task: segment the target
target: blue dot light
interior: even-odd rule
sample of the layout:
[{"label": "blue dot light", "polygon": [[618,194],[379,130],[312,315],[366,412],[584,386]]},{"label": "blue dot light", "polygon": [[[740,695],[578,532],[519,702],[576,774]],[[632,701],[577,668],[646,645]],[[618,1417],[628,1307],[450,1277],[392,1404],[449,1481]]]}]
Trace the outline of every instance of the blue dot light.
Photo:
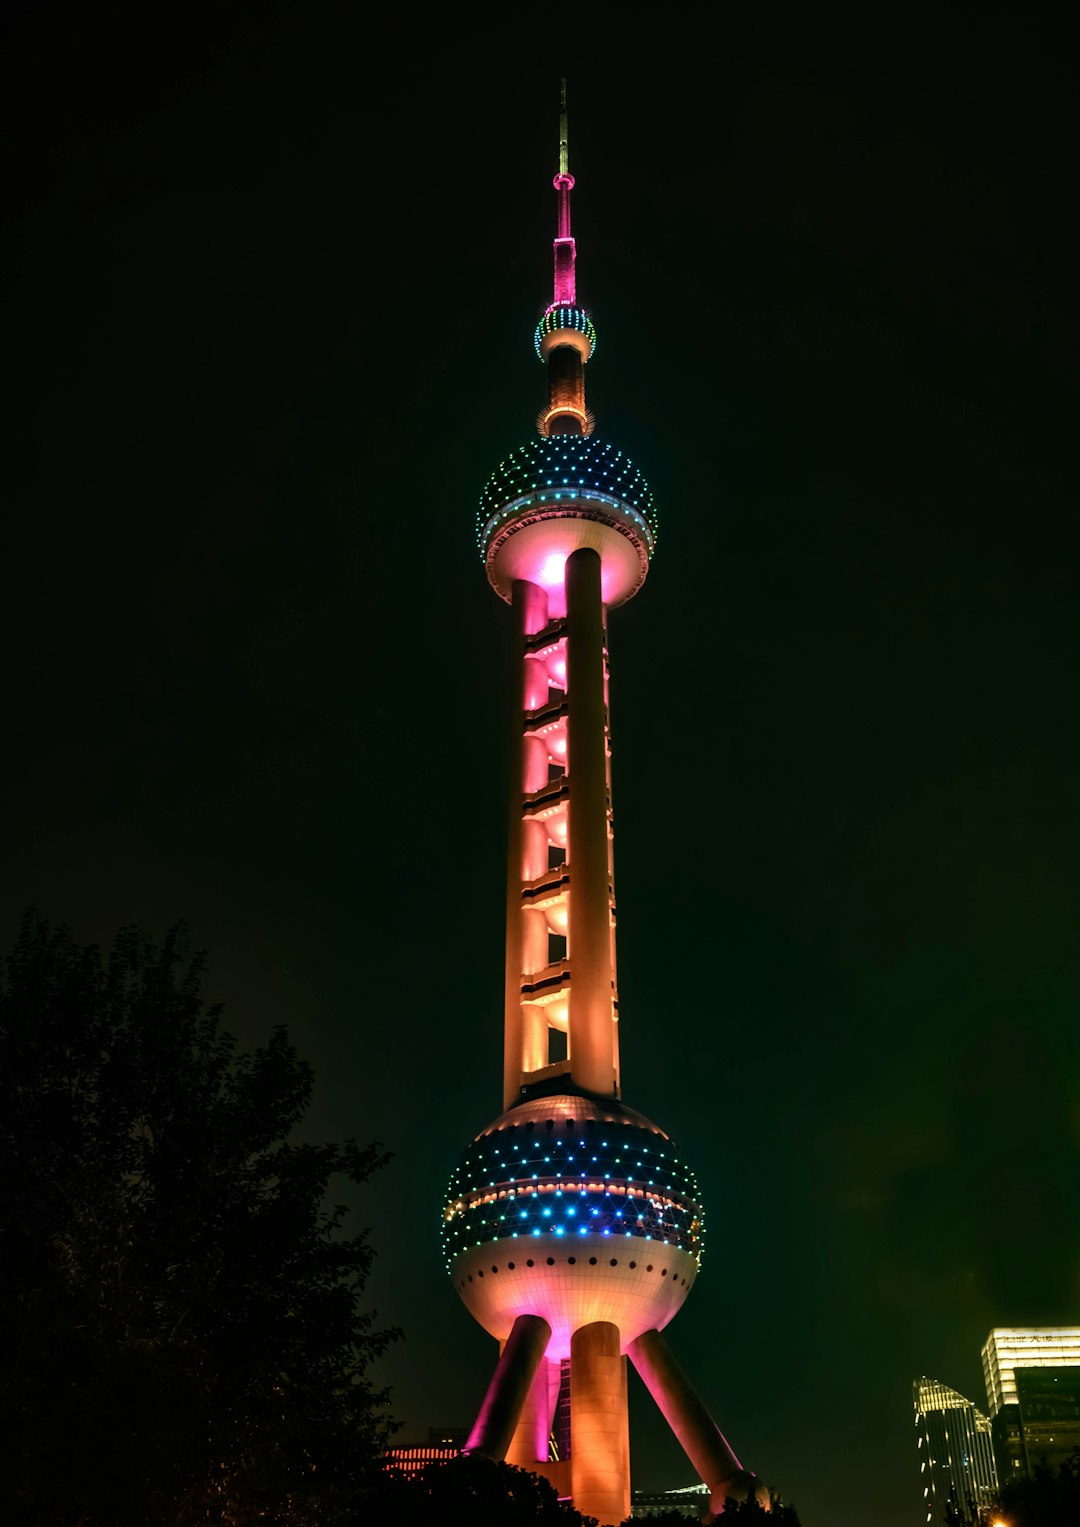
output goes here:
[{"label": "blue dot light", "polygon": [[639,528],[651,552],[658,534],[658,517],[650,487],[626,453],[594,436],[563,435],[529,441],[515,449],[491,474],[481,494],[477,517],[477,542],[482,554],[505,521],[527,508],[552,509],[569,501],[614,510]]},{"label": "blue dot light", "polygon": [[556,305],[547,310],[536,327],[534,334],[534,347],[538,358],[543,359],[542,343],[545,337],[560,331],[570,330],[584,335],[589,345],[589,359],[595,351],[597,338],[594,324],[585,310],[576,306]]},{"label": "blue dot light", "polygon": [[[450,1182],[443,1222],[443,1247],[448,1266],[464,1250],[508,1238],[507,1215],[523,1234],[543,1234],[635,1238],[670,1245],[687,1251],[700,1261],[705,1236],[697,1180],[665,1138],[657,1148],[657,1136],[631,1120],[604,1123],[605,1141],[595,1139],[593,1120],[574,1121],[573,1130],[553,1151],[554,1142],[546,1130],[512,1125],[513,1112],[499,1126],[468,1145]],[[580,1175],[568,1166],[574,1155],[591,1163],[591,1170]],[[519,1135],[513,1151],[506,1150],[507,1135]],[[642,1145],[642,1136],[655,1140],[650,1154]]]}]

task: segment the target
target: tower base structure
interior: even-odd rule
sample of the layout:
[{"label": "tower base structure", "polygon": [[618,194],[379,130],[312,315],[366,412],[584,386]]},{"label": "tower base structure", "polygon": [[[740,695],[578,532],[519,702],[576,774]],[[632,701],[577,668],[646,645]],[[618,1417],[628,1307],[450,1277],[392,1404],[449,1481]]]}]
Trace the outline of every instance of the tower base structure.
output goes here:
[{"label": "tower base structure", "polygon": [[[633,1364],[710,1493],[710,1513],[720,1515],[727,1499],[753,1496],[768,1510],[769,1491],[741,1465],[660,1334],[681,1307],[697,1276],[702,1229],[695,1181],[664,1131],[620,1100],[567,1091],[525,1099],[496,1120],[466,1148],[452,1185],[443,1228],[451,1277],[469,1310],[501,1346],[498,1362],[464,1449],[544,1475],[585,1514],[606,1525],[624,1522],[631,1512],[626,1363]],[[558,1427],[560,1396],[569,1409],[569,1457],[551,1458],[548,1442]]]},{"label": "tower base structure", "polygon": [[570,1462],[549,1460],[547,1440],[554,1419],[558,1388],[551,1385],[551,1365],[542,1358],[551,1330],[539,1316],[520,1316],[504,1349],[464,1449],[547,1476],[563,1492],[567,1484],[576,1509],[607,1527],[624,1522],[630,1515],[629,1441],[627,1395],[627,1359],[632,1362],[710,1494],[708,1521],[722,1515],[728,1498],[741,1502],[753,1497],[766,1512],[771,1508],[768,1488],[752,1472],[745,1470],[687,1379],[660,1331],[649,1330],[630,1342],[624,1356],[619,1329],[609,1322],[592,1322],[573,1333],[570,1363]]}]

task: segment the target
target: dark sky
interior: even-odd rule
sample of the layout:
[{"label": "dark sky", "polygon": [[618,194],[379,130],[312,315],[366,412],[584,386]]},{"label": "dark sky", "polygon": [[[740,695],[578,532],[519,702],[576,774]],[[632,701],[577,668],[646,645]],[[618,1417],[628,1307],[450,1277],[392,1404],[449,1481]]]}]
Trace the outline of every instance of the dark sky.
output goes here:
[{"label": "dark sky", "polygon": [[[703,1280],[669,1334],[739,1455],[798,1504],[806,1527],[913,1527],[921,1521],[909,1385],[925,1371],[984,1403],[978,1352],[990,1325],[1080,1319],[1080,772],[1077,718],[1075,79],[1071,46],[1029,7],[696,10],[593,6],[571,22],[552,10],[446,12],[324,4],[66,9],[9,4],[4,15],[4,795],[0,928],[7,944],[28,901],[87,941],[185,918],[212,955],[210,987],[245,1040],[286,1020],[319,1075],[313,1132],[384,1140],[395,1161],[357,1204],[380,1252],[373,1299],[407,1334],[384,1367],[408,1431],[471,1420],[494,1356],[443,1277],[437,1234],[443,1187],[461,1144],[500,1111],[503,655],[509,620],[475,557],[472,516],[486,474],[529,433],[544,390],[530,332],[550,289],[558,76],[569,75],[579,286],[600,331],[588,387],[600,434],[632,452],[661,506],[660,547],[644,594],[612,618],[617,882],[625,1097],[671,1132],[701,1178],[710,1227]],[[690,1471],[639,1385],[632,1396],[635,1485],[687,1484]]]}]

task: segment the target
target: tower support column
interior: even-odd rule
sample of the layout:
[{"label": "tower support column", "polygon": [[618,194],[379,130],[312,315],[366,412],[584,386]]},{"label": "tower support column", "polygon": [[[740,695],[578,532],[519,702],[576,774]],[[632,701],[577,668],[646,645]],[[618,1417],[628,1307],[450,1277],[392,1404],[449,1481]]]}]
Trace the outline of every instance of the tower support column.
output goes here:
[{"label": "tower support column", "polygon": [[528,1048],[530,1066],[542,1049],[534,1022],[528,1035],[521,997],[525,929],[522,906],[522,880],[541,871],[532,864],[538,853],[534,834],[527,833],[523,815],[523,794],[543,782],[537,775],[536,742],[525,737],[524,716],[533,685],[525,641],[546,625],[548,617],[547,595],[538,585],[518,578],[512,585],[514,637],[511,683],[510,734],[508,741],[506,954],[504,1000],[504,1109],[518,1100]]},{"label": "tower support column", "polygon": [[610,1097],[615,1094],[616,1063],[611,960],[604,635],[600,555],[592,548],[579,548],[568,557],[564,572],[567,613],[567,718],[569,790],[569,951],[571,974],[569,1010],[570,1067],[574,1082],[589,1091]]},{"label": "tower support column", "polygon": [[693,1388],[660,1332],[654,1329],[644,1333],[627,1345],[628,1356],[679,1441],[691,1464],[710,1491],[710,1508],[713,1514],[722,1514],[727,1495],[740,1500],[753,1493],[765,1509],[769,1509],[769,1492],[753,1475],[745,1471]]},{"label": "tower support column", "polygon": [[504,1459],[517,1427],[536,1374],[542,1363],[551,1332],[549,1323],[537,1315],[519,1315],[504,1346],[476,1420],[463,1449],[465,1453],[479,1453],[496,1461]]},{"label": "tower support column", "polygon": [[619,1328],[609,1322],[593,1322],[576,1330],[571,1338],[570,1397],[571,1453],[571,1494],[575,1509],[598,1520],[601,1525],[622,1523],[630,1515],[629,1439],[625,1359],[620,1354]]},{"label": "tower support column", "polygon": [[538,1463],[547,1463],[549,1459],[549,1442],[554,1414],[559,1392],[560,1364],[545,1357],[539,1364],[506,1457],[507,1462],[532,1471]]}]

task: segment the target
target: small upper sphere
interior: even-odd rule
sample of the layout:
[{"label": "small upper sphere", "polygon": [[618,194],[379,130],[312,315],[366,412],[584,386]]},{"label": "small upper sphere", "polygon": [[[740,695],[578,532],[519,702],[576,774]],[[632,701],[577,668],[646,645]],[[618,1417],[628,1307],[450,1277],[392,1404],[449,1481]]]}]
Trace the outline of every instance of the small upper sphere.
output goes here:
[{"label": "small upper sphere", "polygon": [[560,435],[526,442],[500,463],[483,488],[477,518],[477,540],[491,582],[501,597],[509,601],[514,580],[525,579],[553,587],[561,582],[561,571],[567,557],[580,546],[592,546],[602,555],[604,603],[615,605],[631,597],[643,583],[657,539],[657,516],[651,489],[627,454],[595,436]]},{"label": "small upper sphere", "polygon": [[578,350],[583,363],[588,362],[596,348],[596,331],[592,320],[586,310],[575,306],[553,305],[547,309],[537,325],[534,334],[534,346],[538,358],[545,359],[551,350],[561,345],[568,345]]}]

